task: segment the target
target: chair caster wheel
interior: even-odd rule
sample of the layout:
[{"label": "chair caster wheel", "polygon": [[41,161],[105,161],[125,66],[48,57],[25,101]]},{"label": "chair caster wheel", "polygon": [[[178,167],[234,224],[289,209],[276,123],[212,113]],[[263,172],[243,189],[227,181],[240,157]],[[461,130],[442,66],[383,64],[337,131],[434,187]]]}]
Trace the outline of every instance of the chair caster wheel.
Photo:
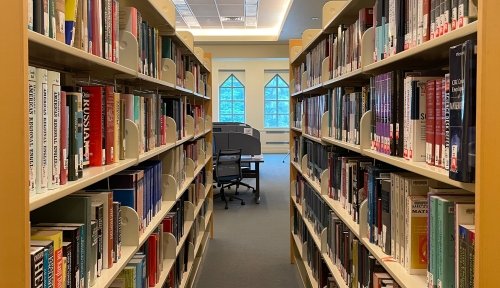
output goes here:
[{"label": "chair caster wheel", "polygon": [[243,200],[241,203],[242,206],[246,204]]},{"label": "chair caster wheel", "polygon": [[228,210],[228,206],[225,206],[225,210]]}]

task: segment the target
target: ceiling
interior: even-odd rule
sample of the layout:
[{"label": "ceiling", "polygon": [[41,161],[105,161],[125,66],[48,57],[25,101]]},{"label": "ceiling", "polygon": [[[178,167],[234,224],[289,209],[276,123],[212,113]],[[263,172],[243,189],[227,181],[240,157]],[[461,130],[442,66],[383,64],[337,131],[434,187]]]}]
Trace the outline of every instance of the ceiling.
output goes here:
[{"label": "ceiling", "polygon": [[321,20],[322,8],[326,0],[315,0],[311,1],[305,0],[173,0],[177,10],[177,29],[190,31],[194,36],[196,42],[224,42],[247,41],[286,41],[292,38],[300,38],[303,30],[310,28],[321,28]]}]

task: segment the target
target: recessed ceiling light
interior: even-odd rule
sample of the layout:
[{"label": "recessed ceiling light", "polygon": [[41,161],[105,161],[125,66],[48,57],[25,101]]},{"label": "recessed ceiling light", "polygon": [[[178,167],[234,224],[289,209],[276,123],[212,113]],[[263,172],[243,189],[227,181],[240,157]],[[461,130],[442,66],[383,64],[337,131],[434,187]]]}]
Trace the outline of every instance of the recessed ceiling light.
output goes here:
[{"label": "recessed ceiling light", "polygon": [[320,17],[312,17],[311,20],[315,20],[315,21],[320,19],[318,18]]}]

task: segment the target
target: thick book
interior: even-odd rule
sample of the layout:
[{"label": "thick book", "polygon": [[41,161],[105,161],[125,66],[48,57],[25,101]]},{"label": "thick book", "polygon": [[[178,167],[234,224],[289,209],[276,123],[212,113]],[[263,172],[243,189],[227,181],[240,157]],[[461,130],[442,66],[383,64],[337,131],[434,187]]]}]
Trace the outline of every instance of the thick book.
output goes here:
[{"label": "thick book", "polygon": [[475,172],[475,149],[476,111],[476,46],[475,42],[471,40],[466,40],[463,44],[451,47],[449,51],[450,83],[451,83],[450,92],[450,163],[449,176],[451,179],[463,182],[474,182]]},{"label": "thick book", "polygon": [[104,141],[105,154],[104,156],[106,165],[114,164],[115,160],[115,149],[118,148],[114,146],[115,138],[115,118],[114,114],[115,110],[115,101],[114,86],[105,86],[105,113],[104,120],[103,124],[105,128]]},{"label": "thick book", "polygon": [[48,131],[49,127],[48,110],[48,72],[46,69],[36,68],[36,120],[35,122],[37,126],[36,129],[37,132],[36,137],[36,181],[37,193],[43,193],[47,191],[49,178],[48,163]]},{"label": "thick book", "polygon": [[44,288],[44,248],[42,247],[30,247],[30,256],[31,278],[30,277],[31,284],[31,288]]},{"label": "thick book", "polygon": [[48,88],[47,92],[48,98],[48,129],[47,140],[48,162],[48,189],[55,189],[59,187],[60,183],[60,147],[61,143],[60,130],[61,124],[60,103],[61,93],[60,72],[48,71],[47,77],[48,79]]},{"label": "thick book", "polygon": [[31,239],[33,240],[52,241],[53,245],[54,268],[53,287],[56,288],[62,288],[63,280],[63,256],[62,245],[63,237],[61,231],[47,230],[40,230],[36,228],[32,228],[31,233]]},{"label": "thick book", "polygon": [[80,148],[79,143],[80,143],[79,139],[82,139],[81,143],[83,144],[83,128],[82,95],[81,87],[64,87],[63,89],[66,93],[66,103],[68,116],[68,181],[74,181],[80,178],[80,171],[83,175],[83,145]]},{"label": "thick book", "polygon": [[105,144],[106,132],[106,96],[105,87],[101,86],[83,86],[83,92],[89,94],[89,117],[88,121],[90,129],[89,134],[89,162],[90,166],[100,166],[105,165],[106,161]]},{"label": "thick book", "polygon": [[32,66],[29,66],[28,71],[28,161],[29,165],[28,172],[28,178],[29,182],[28,187],[29,195],[32,196],[36,194],[36,190],[37,162],[37,129],[37,105],[36,107],[37,101],[36,95],[37,89],[36,90],[37,75],[36,68]]},{"label": "thick book", "polygon": [[405,256],[405,267],[410,274],[425,274],[427,266],[427,226],[428,204],[426,196],[411,196],[407,198],[408,220],[406,228],[408,230],[405,234],[406,241],[405,242],[406,247]]},{"label": "thick book", "polygon": [[67,96],[65,91],[61,91],[61,97],[60,114],[61,118],[60,133],[60,140],[61,138],[60,145],[60,185],[66,184],[68,180],[68,157],[69,145],[68,147],[69,139],[69,113],[67,105]]}]

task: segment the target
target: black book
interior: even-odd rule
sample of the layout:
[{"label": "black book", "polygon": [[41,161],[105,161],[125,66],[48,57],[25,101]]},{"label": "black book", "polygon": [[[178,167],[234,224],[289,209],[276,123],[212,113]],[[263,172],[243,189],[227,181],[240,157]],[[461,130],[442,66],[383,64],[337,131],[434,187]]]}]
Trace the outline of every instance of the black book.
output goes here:
[{"label": "black book", "polygon": [[79,113],[82,113],[82,106],[79,110],[78,104],[82,97],[82,91],[80,87],[73,87],[63,87],[62,90],[66,92],[66,105],[68,110],[69,117],[69,121],[68,125],[69,129],[68,142],[68,181],[74,181],[80,179],[80,155],[79,150],[78,139],[82,131],[79,127]]},{"label": "black book", "polygon": [[42,247],[30,247],[31,279],[31,288],[43,288],[44,286],[44,248]]},{"label": "black book", "polygon": [[73,251],[73,246],[72,242],[68,242],[64,241],[62,244],[63,254],[63,259],[65,259],[66,271],[66,288],[70,288],[73,287],[73,276],[74,278],[73,271],[73,261],[72,263],[73,258],[73,254],[72,249]]},{"label": "black book", "polygon": [[390,180],[382,180],[381,183],[382,212],[382,224],[384,228],[382,230],[382,241],[381,245],[382,249],[387,255],[391,255],[391,196],[390,194],[391,190],[391,184]]},{"label": "black book", "polygon": [[473,40],[468,40],[462,44],[451,47],[449,63],[450,71],[450,154],[450,159],[449,178],[463,182],[474,182],[475,172],[475,140],[476,118],[476,45]]}]

